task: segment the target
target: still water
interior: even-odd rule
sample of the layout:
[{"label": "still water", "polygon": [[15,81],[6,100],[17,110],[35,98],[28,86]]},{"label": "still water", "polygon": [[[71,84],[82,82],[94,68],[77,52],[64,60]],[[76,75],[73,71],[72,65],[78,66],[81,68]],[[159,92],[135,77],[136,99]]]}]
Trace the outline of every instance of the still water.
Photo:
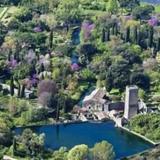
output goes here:
[{"label": "still water", "polygon": [[[62,146],[65,146],[69,148],[79,144],[86,144],[90,147],[93,147],[95,143],[99,142],[103,140],[106,140],[113,145],[116,155],[116,159],[134,154],[143,151],[152,147],[152,145],[136,136],[129,134],[122,130],[115,127],[113,122],[110,121],[103,123],[81,123],[77,124],[57,125],[49,125],[37,127],[32,127],[32,128],[35,132],[39,134],[44,132],[46,137],[45,142],[45,146],[46,148],[57,149]],[[16,129],[15,130],[16,134],[20,134],[24,128],[18,128]]]}]

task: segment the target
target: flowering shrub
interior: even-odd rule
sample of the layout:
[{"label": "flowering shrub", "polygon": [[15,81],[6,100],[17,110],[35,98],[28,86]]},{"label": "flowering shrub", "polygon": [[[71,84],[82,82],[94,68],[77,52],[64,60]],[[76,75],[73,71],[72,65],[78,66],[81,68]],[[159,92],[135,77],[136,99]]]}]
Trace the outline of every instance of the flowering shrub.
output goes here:
[{"label": "flowering shrub", "polygon": [[36,54],[35,53],[31,48],[28,52],[28,53],[25,57],[28,63],[30,63],[36,58]]},{"label": "flowering shrub", "polygon": [[38,88],[38,96],[40,96],[43,92],[47,92],[52,94],[53,96],[55,94],[57,90],[56,85],[56,83],[54,81],[50,80],[43,80],[39,83]]},{"label": "flowering shrub", "polygon": [[38,26],[34,28],[33,31],[36,32],[42,32],[42,30],[40,26]]},{"label": "flowering shrub", "polygon": [[158,21],[157,17],[153,16],[155,17],[150,17],[152,18],[148,20],[148,23],[149,25],[155,27],[153,26],[157,26],[158,22]]},{"label": "flowering shrub", "polygon": [[71,66],[71,70],[73,71],[77,71],[81,68],[80,67],[77,63],[73,63]]},{"label": "flowering shrub", "polygon": [[88,21],[84,21],[82,24],[81,30],[82,28],[82,34],[84,41],[87,41],[91,36],[91,34],[94,28],[95,28],[95,24],[92,23]]},{"label": "flowering shrub", "polygon": [[17,60],[13,59],[9,60],[11,61],[7,61],[7,66],[10,68],[14,68],[18,65]]}]

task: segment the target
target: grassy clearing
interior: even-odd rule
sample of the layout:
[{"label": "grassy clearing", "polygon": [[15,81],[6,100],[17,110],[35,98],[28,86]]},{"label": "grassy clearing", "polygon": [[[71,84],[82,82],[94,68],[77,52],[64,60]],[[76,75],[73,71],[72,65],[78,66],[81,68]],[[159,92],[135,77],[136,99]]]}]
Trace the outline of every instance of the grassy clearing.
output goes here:
[{"label": "grassy clearing", "polygon": [[0,13],[5,9],[2,7],[0,7]]},{"label": "grassy clearing", "polygon": [[7,11],[3,17],[2,17],[1,21],[5,24],[7,25],[13,17],[14,13],[20,10],[20,8],[18,7],[12,6],[10,7],[9,7]]},{"label": "grassy clearing", "polygon": [[4,17],[8,9],[8,7],[0,7],[0,20]]},{"label": "grassy clearing", "polygon": [[160,5],[156,5],[155,8],[156,13],[160,13]]}]

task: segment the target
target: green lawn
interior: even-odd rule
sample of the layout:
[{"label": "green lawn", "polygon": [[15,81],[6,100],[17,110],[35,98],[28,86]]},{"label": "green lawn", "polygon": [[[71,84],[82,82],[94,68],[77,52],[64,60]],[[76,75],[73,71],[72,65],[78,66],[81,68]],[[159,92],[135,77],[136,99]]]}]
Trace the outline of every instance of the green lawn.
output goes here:
[{"label": "green lawn", "polygon": [[155,8],[156,13],[160,13],[160,5],[156,5]]},{"label": "green lawn", "polygon": [[0,7],[0,13],[5,9],[2,7]]}]

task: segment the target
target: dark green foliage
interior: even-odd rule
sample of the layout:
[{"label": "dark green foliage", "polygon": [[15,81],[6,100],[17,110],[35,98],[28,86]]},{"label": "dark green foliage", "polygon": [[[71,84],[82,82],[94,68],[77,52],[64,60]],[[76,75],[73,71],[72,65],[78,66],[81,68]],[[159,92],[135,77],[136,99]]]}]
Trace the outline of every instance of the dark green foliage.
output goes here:
[{"label": "dark green foliage", "polygon": [[148,43],[148,47],[150,47],[150,49],[153,45],[153,39],[154,31],[153,27],[151,27],[150,26],[149,31],[148,35],[149,33]]},{"label": "dark green foliage", "polygon": [[22,98],[26,97],[25,96],[25,85],[23,83],[20,96]]},{"label": "dark green foliage", "polygon": [[88,60],[92,59],[91,58],[97,51],[96,47],[92,44],[88,43],[86,44],[81,45],[79,51],[80,55],[85,55],[83,56],[87,57]]},{"label": "dark green foliage", "polygon": [[133,36],[133,41],[136,45],[137,44],[137,40],[138,36],[137,26],[134,27]]},{"label": "dark green foliage", "polygon": [[150,86],[150,78],[146,75],[142,73],[133,73],[132,72],[131,77],[130,81],[131,79],[131,84],[137,85],[138,86],[143,89],[148,90]]},{"label": "dark green foliage", "polygon": [[127,27],[126,29],[125,38],[125,42],[129,42],[130,40],[130,27]]},{"label": "dark green foliage", "polygon": [[154,11],[154,6],[150,5],[145,5],[147,6],[139,6],[133,9],[132,14],[135,19],[149,20],[148,19],[150,18],[150,14]]},{"label": "dark green foliage", "polygon": [[3,94],[4,96],[10,94],[10,91],[7,89],[3,89]]},{"label": "dark green foliage", "polygon": [[31,20],[32,18],[32,14],[31,10],[27,9],[29,8],[24,8],[24,9],[17,13],[16,13],[15,17],[21,22],[25,22]]},{"label": "dark green foliage", "polygon": [[110,39],[110,28],[108,26],[107,28],[103,30],[103,40],[104,42],[108,42]]},{"label": "dark green foliage", "polygon": [[10,93],[12,97],[14,94],[14,81],[13,76],[10,81]]},{"label": "dark green foliage", "polygon": [[45,70],[45,68],[43,62],[40,66],[40,72],[44,72]]},{"label": "dark green foliage", "polygon": [[32,132],[33,131],[29,129],[25,129],[22,134],[21,136],[16,137],[17,141],[17,149],[16,154],[19,154],[19,156],[28,156],[33,158],[35,157],[39,159],[42,159],[42,154],[44,151],[44,137],[45,135],[43,134],[37,135]]},{"label": "dark green foliage", "polygon": [[156,114],[141,114],[137,116],[132,119],[131,120],[128,126],[130,129],[145,136],[150,139],[154,141],[155,141],[155,142],[160,140],[160,126],[159,128],[160,120],[160,115],[155,113]]},{"label": "dark green foliage", "polygon": [[120,7],[124,8],[128,10],[131,10],[140,5],[140,0],[118,0],[120,5]]},{"label": "dark green foliage", "polygon": [[116,88],[121,90],[125,89],[126,85],[130,84],[129,83],[129,78],[130,72],[128,62],[123,60],[124,61],[118,61],[118,62],[113,64],[110,66],[106,76],[106,84],[110,86],[106,86],[106,88],[112,89],[110,88]]},{"label": "dark green foliage", "polygon": [[129,62],[129,65],[138,64],[142,64],[142,61],[140,57],[136,54],[135,53],[128,50],[127,51],[122,53],[122,57]]},{"label": "dark green foliage", "polygon": [[157,51],[160,51],[160,38],[158,38],[156,48]]},{"label": "dark green foliage", "polygon": [[17,147],[16,140],[15,136],[13,139],[13,155],[16,155]]},{"label": "dark green foliage", "polygon": [[0,22],[0,44],[1,46],[4,41],[5,35],[7,34],[8,30],[8,28]]},{"label": "dark green foliage", "polygon": [[20,97],[21,93],[21,86],[19,82],[18,83],[18,95],[16,96]]},{"label": "dark green foliage", "polygon": [[51,50],[53,46],[53,30],[50,31],[49,40],[49,44]]}]

